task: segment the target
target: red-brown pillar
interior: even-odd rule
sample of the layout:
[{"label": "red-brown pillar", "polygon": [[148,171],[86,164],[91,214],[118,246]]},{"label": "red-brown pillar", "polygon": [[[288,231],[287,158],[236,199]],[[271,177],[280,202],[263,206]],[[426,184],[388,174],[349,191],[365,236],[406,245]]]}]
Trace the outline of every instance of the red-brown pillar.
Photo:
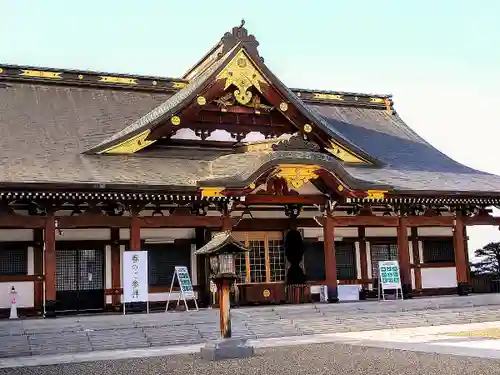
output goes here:
[{"label": "red-brown pillar", "polygon": [[120,306],[121,302],[120,298],[121,292],[121,286],[120,273],[121,261],[120,257],[119,228],[111,228],[111,283],[113,291],[112,298],[112,306],[116,308]]},{"label": "red-brown pillar", "polygon": [[323,227],[324,245],[325,268],[326,278],[326,284],[328,287],[328,298],[329,302],[338,302],[338,294],[337,271],[336,259],[335,250],[334,233],[335,227],[334,229],[333,219],[330,212],[327,212]]},{"label": "red-brown pillar", "polygon": [[219,293],[219,301],[220,323],[220,330],[221,338],[230,338],[232,333],[231,326],[230,303],[230,297],[231,281],[225,279],[218,282],[217,285]]},{"label": "red-brown pillar", "polygon": [[45,301],[55,301],[56,299],[56,236],[55,238],[56,222],[54,216],[48,216],[46,219],[44,231],[44,257],[45,279]]},{"label": "red-brown pillar", "polygon": [[469,291],[468,278],[468,268],[466,252],[465,245],[464,226],[463,219],[460,213],[456,215],[455,221],[454,232],[453,230],[454,238],[454,247],[457,282],[457,294],[462,295],[468,295]]},{"label": "red-brown pillar", "polygon": [[141,242],[140,225],[140,221],[138,215],[139,214],[133,213],[132,215],[130,227],[130,235],[129,250],[134,251],[140,251],[141,249]]},{"label": "red-brown pillar", "polygon": [[467,232],[467,228],[465,224],[464,227],[464,248],[466,260],[467,268],[467,282],[470,286],[470,272],[471,272],[470,268],[469,249],[468,242],[469,238]]},{"label": "red-brown pillar", "polygon": [[419,248],[418,227],[412,227],[411,232],[413,256],[415,284],[415,289],[421,292],[422,288],[421,265]]},{"label": "red-brown pillar", "polygon": [[359,240],[360,262],[362,285],[364,289],[368,289],[368,274],[367,255],[366,238],[365,231],[365,227],[359,227],[359,234],[358,236]]},{"label": "red-brown pillar", "polygon": [[231,217],[229,213],[227,213],[222,216],[221,231],[231,231],[232,229],[232,222]]},{"label": "red-brown pillar", "polygon": [[36,280],[34,284],[34,306],[37,311],[42,311],[43,305],[43,285],[44,281],[43,262],[43,255],[44,257],[43,246],[44,239],[43,232],[43,228],[33,229],[34,245],[34,275],[36,276]]},{"label": "red-brown pillar", "polygon": [[411,298],[412,285],[411,278],[411,270],[409,253],[409,249],[407,227],[404,218],[399,217],[397,236],[398,252],[400,272],[401,281],[402,285],[402,290],[404,298]]}]

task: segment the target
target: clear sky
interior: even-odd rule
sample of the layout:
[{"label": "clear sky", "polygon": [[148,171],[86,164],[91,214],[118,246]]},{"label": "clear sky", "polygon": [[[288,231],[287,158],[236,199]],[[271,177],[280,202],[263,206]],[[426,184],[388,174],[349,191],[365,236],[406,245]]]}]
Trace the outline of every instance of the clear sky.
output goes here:
[{"label": "clear sky", "polygon": [[[99,0],[72,1],[54,0],[0,0],[0,62],[16,64],[167,76],[180,76],[218,41],[224,33],[245,19],[247,28],[260,42],[260,51],[268,66],[290,87],[310,88],[393,94],[396,109],[405,121],[429,142],[458,161],[484,171],[500,174],[500,166],[497,155],[500,118],[497,111],[500,104],[500,0],[416,0],[319,0],[301,1],[287,0],[248,1]],[[500,233],[496,227],[469,228],[471,250],[491,241],[500,241]]]}]

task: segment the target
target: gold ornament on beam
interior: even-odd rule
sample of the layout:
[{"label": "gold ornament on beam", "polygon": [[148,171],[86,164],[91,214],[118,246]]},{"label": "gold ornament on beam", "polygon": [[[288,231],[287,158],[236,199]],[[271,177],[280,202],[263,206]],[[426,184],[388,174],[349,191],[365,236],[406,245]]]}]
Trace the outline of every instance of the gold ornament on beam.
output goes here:
[{"label": "gold ornament on beam", "polygon": [[312,126],[309,124],[305,124],[303,127],[304,132],[306,133],[310,133],[312,130]]},{"label": "gold ornament on beam", "polygon": [[206,98],[203,96],[198,96],[197,99],[197,104],[201,106],[204,106],[206,103]]},{"label": "gold ornament on beam", "polygon": [[280,165],[277,169],[276,176],[284,179],[284,180],[296,189],[300,189],[303,185],[309,181],[318,177],[317,172],[320,168],[314,165]]},{"label": "gold ornament on beam", "polygon": [[369,199],[384,199],[385,195],[386,192],[387,194],[387,191],[377,190],[369,190],[368,189],[366,198]]},{"label": "gold ornament on beam", "polygon": [[286,112],[288,109],[288,104],[285,102],[281,102],[279,106],[279,108],[282,112]]},{"label": "gold ornament on beam", "polygon": [[171,122],[172,124],[177,126],[180,125],[181,121],[180,117],[178,116],[174,116],[171,118]]},{"label": "gold ornament on beam", "polygon": [[229,86],[233,85],[237,88],[234,92],[234,96],[237,102],[243,105],[247,105],[251,100],[253,95],[249,88],[254,87],[258,92],[262,93],[260,82],[264,83],[265,80],[259,71],[255,66],[251,60],[246,54],[242,48],[236,55],[218,75],[217,79],[225,79],[225,91]]}]

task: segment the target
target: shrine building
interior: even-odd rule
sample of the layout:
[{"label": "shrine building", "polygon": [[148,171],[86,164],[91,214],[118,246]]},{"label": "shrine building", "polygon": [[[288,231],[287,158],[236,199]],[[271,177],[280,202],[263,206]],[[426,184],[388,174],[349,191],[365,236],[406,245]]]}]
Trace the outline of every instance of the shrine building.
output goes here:
[{"label": "shrine building", "polygon": [[500,225],[500,218],[492,217],[490,207],[500,204],[500,177],[475,170],[452,160],[419,136],[397,115],[391,96],[287,87],[266,65],[255,38],[242,25],[227,33],[180,78],[171,78],[7,65],[0,67],[0,309],[8,309],[10,287],[15,285],[21,314],[39,313],[49,301],[59,311],[89,311],[120,310],[122,298],[121,253],[130,250],[147,250],[149,262],[149,300],[164,307],[175,266],[187,266],[201,307],[210,304],[209,261],[193,254],[217,232],[228,230],[251,250],[236,261],[240,305],[317,300],[321,284],[328,286],[328,300],[335,302],[342,285],[358,285],[367,298],[376,298],[379,260],[398,260],[405,297],[440,294],[469,294],[469,276],[466,226],[475,225]]}]

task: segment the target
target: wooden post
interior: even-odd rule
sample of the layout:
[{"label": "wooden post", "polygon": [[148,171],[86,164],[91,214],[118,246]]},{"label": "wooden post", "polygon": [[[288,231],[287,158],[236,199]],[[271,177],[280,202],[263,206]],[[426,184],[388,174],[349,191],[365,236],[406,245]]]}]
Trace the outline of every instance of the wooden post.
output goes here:
[{"label": "wooden post", "polygon": [[454,247],[455,259],[457,282],[457,294],[463,296],[468,295],[469,291],[468,278],[468,274],[467,269],[468,269],[465,245],[464,227],[463,218],[459,212],[456,216],[453,230],[454,238]]},{"label": "wooden post", "polygon": [[46,219],[44,231],[44,251],[45,285],[45,301],[56,301],[56,237],[55,239],[56,222],[54,216],[48,216]]},{"label": "wooden post", "polygon": [[228,231],[232,230],[232,222],[231,217],[229,213],[226,213],[222,216],[221,231]]},{"label": "wooden post", "polygon": [[398,254],[403,295],[405,299],[411,298],[412,285],[411,278],[411,271],[409,253],[409,249],[407,227],[405,221],[405,219],[400,217],[398,223],[397,236]]},{"label": "wooden post", "polygon": [[140,221],[137,213],[133,212],[130,227],[130,237],[129,250],[133,251],[137,251],[141,250],[141,242],[140,225]]},{"label": "wooden post", "polygon": [[230,338],[232,333],[231,330],[230,302],[230,292],[232,281],[227,279],[223,279],[217,283],[217,287],[220,292],[219,295],[220,324],[220,329],[221,339]]},{"label": "wooden post", "polygon": [[368,283],[365,281],[368,280],[368,272],[367,255],[366,240],[365,227],[359,227],[359,236],[358,234],[359,242],[360,261],[361,275],[361,279],[363,280],[363,284],[362,285],[364,289],[368,289]]},{"label": "wooden post", "polygon": [[43,248],[44,239],[43,232],[43,228],[33,229],[34,247],[33,246],[34,255],[34,273],[37,278],[34,284],[34,305],[35,309],[39,311],[43,311],[43,283],[44,278],[43,265],[43,259],[44,255]]},{"label": "wooden post", "polygon": [[120,238],[119,228],[111,228],[111,282],[113,291],[112,300],[112,305],[115,309],[120,307],[121,301],[120,297],[121,293],[121,287],[120,270],[121,266],[119,238]]},{"label": "wooden post", "polygon": [[469,238],[467,232],[467,227],[464,223],[464,250],[466,259],[467,271],[467,282],[470,287],[471,280],[470,278],[471,276],[470,262],[469,255],[469,249],[468,242]]},{"label": "wooden post", "polygon": [[335,249],[334,236],[334,230],[333,219],[330,212],[328,210],[326,215],[323,228],[324,244],[325,265],[326,277],[326,284],[328,287],[328,302],[338,302],[337,268],[336,261]]},{"label": "wooden post", "polygon": [[415,288],[418,292],[422,290],[421,263],[419,247],[418,228],[413,226],[411,229],[411,233],[413,252],[414,273],[415,281]]}]

